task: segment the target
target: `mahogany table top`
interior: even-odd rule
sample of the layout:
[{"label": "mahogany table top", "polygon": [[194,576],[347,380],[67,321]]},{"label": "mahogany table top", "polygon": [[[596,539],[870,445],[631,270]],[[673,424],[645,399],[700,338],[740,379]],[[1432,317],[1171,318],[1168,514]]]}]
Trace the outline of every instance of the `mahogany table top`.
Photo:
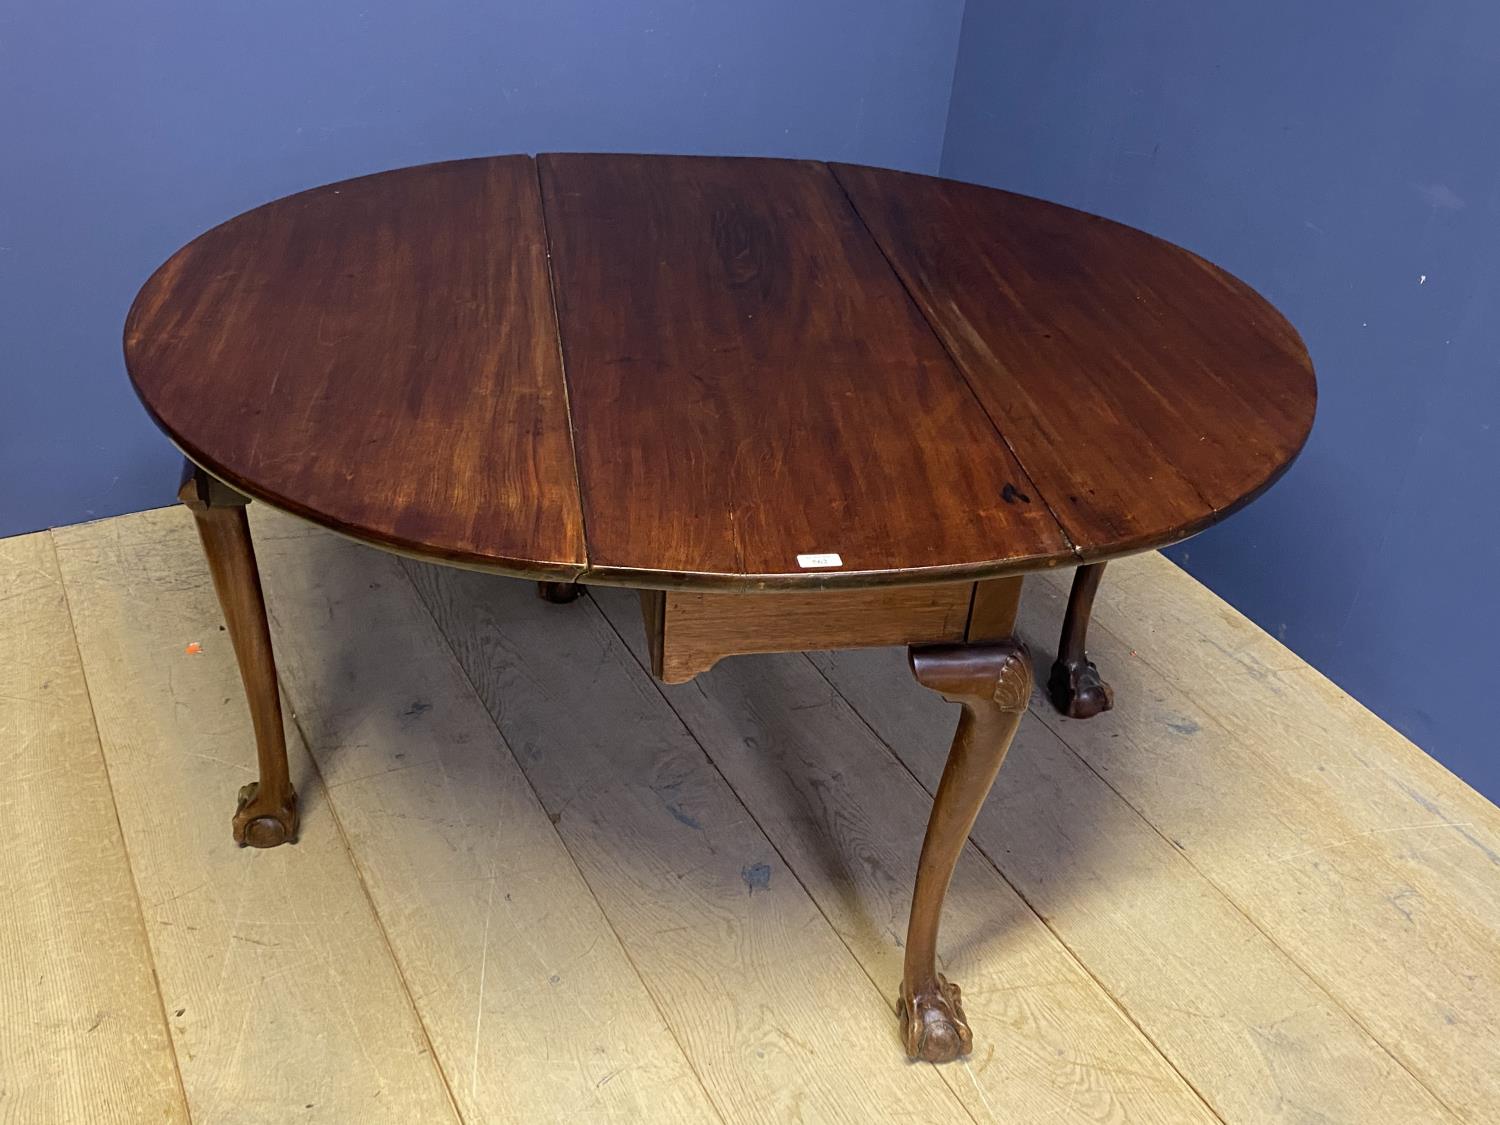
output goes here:
[{"label": "mahogany table top", "polygon": [[125,325],[126,367],[147,410],[189,458],[242,492],[380,547],[516,575],[669,588],[805,589],[982,578],[1138,551],[1181,539],[1224,517],[1268,487],[1296,457],[1311,427],[1317,395],[1310,361],[1294,328],[1253,289],[1192,253],[1127,226],[1037,199],[917,174],[794,160],[574,154],[470,159],[381,173],[301,192],[240,215],[194,240],[160,267],[139,293]]}]

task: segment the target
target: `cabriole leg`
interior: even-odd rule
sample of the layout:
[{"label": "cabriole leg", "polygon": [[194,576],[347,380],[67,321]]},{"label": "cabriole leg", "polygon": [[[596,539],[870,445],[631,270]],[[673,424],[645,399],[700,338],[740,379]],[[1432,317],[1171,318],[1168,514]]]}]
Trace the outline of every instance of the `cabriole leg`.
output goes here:
[{"label": "cabriole leg", "polygon": [[266,848],[295,840],[298,826],[297,798],[290,781],[276,674],[263,596],[245,508],[249,500],[188,463],[178,497],[192,510],[246,692],[257,746],[259,779],[240,789],[238,807],[233,819],[233,837],[238,844]]},{"label": "cabriole leg", "polygon": [[1029,656],[1022,644],[1009,640],[991,643],[912,646],[909,650],[910,663],[917,682],[962,706],[958,727],[935,798],[920,857],[907,936],[902,987],[897,1007],[906,1048],[912,1060],[947,1062],[971,1051],[972,1037],[962,1009],[959,988],[936,970],[936,941],[942,906],[955,866],[981,806],[1001,766],[1029,700],[1033,680]]},{"label": "cabriole leg", "polygon": [[1093,563],[1077,568],[1070,594],[1058,648],[1058,657],[1051,670],[1048,682],[1049,696],[1058,711],[1073,718],[1088,718],[1110,709],[1113,704],[1112,688],[1100,678],[1097,667],[1086,655],[1086,635],[1094,600],[1106,563]]}]

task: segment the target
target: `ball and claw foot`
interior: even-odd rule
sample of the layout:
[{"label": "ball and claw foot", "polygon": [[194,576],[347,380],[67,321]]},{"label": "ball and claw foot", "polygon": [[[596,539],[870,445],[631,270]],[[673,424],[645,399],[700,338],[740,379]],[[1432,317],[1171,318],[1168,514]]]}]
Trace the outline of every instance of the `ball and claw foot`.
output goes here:
[{"label": "ball and claw foot", "polygon": [[233,819],[233,838],[242,847],[270,848],[296,840],[298,825],[297,801],[295,793],[290,793],[284,802],[278,803],[268,800],[258,800],[259,782],[251,782],[240,789],[237,810]]},{"label": "ball and claw foot", "polygon": [[537,593],[540,598],[550,603],[557,604],[565,604],[573,602],[580,596],[581,590],[580,586],[575,583],[550,581],[542,581],[537,583]]},{"label": "ball and claw foot", "polygon": [[908,1056],[913,1060],[940,1063],[952,1061],[972,1051],[972,1034],[963,1012],[959,986],[937,974],[937,989],[913,995],[904,984],[896,1007]]},{"label": "ball and claw foot", "polygon": [[1086,719],[1111,709],[1113,705],[1113,692],[1109,685],[1102,680],[1094,663],[1086,659],[1075,664],[1060,660],[1054,663],[1048,681],[1049,697],[1058,711],[1071,718]]}]

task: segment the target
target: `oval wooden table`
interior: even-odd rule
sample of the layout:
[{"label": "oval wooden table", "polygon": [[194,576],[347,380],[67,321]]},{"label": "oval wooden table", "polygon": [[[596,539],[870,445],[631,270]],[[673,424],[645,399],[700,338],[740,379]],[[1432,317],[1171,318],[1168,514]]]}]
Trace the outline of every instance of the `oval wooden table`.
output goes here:
[{"label": "oval wooden table", "polygon": [[467,160],[387,172],[306,191],[241,215],[193,240],[153,274],[131,307],[124,336],[128,371],[147,410],[189,459],[180,496],[193,509],[251,703],[260,780],[244,789],[232,826],[239,842],[272,847],[297,833],[271,646],[244,505],[252,497],[392,552],[538,580],[543,596],[565,602],[582,582],[640,587],[655,674],[682,682],[726,654],[908,643],[916,681],[962,705],[960,721],[921,850],[898,1005],[909,1055],[938,1062],[971,1050],[958,989],[935,970],[939,913],[956,860],[1026,707],[1033,681],[1028,654],[1010,635],[1023,573],[1067,564],[1080,567],[1050,684],[1055,701],[1082,716],[1111,701],[1083,649],[1088,610],[1105,560],[1181,540],[1223,518],[1267,488],[1295,458],[1312,425],[1316,384],[1296,331],[1248,286],[1191,253],[1126,226],[1036,199],[925,176],[813,161],[612,155],[543,155]]}]

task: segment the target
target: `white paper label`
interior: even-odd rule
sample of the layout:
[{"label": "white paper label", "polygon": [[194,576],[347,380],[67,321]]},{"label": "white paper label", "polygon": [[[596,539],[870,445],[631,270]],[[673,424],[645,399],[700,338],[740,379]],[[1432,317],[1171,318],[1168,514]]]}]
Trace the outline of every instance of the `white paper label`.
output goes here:
[{"label": "white paper label", "polygon": [[840,555],[836,553],[817,553],[813,554],[797,554],[797,561],[800,567],[807,569],[832,568],[841,567],[843,563]]}]

